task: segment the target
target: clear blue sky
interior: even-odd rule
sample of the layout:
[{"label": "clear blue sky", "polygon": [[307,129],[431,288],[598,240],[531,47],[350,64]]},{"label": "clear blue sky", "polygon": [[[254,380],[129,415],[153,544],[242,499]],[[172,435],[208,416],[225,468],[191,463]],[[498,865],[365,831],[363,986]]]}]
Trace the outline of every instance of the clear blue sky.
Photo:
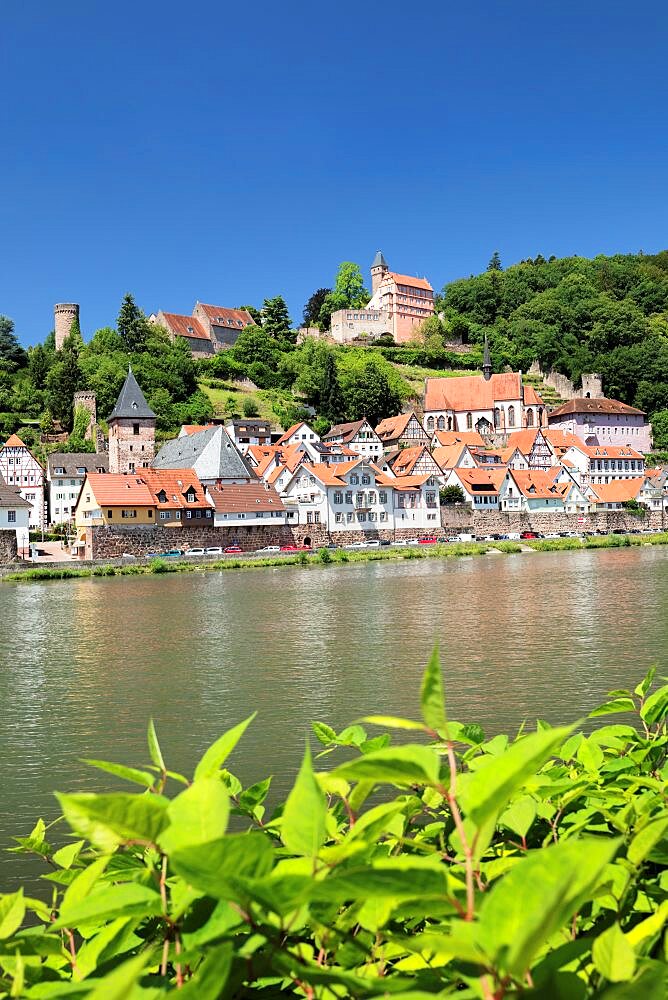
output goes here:
[{"label": "clear blue sky", "polygon": [[89,0],[4,0],[0,10],[0,312],[12,316],[24,344],[41,340],[51,328],[54,301],[79,301],[84,335],[115,321],[121,297],[129,289],[144,309],[190,313],[195,300],[233,306],[284,293],[295,322],[313,289],[330,283],[340,260],[357,260],[365,272],[379,246],[394,270],[427,275],[434,287],[484,268],[497,247],[505,265],[533,254],[652,252],[668,247],[668,74],[666,70],[668,11],[664,0],[566,0],[558,4],[503,0],[480,2],[275,2],[224,3],[219,0],[119,0],[104,4]]}]

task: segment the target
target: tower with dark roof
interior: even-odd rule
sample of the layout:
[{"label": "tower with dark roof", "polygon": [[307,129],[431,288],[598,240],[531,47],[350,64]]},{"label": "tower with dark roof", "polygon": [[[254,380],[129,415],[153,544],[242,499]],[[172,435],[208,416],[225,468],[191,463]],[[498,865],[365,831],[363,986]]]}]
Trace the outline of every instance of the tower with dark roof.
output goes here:
[{"label": "tower with dark roof", "polygon": [[155,455],[155,440],[156,416],[149,406],[130,366],[128,373],[114,408],[108,420],[109,426],[109,473],[132,473],[151,464]]},{"label": "tower with dark roof", "polygon": [[375,294],[385,274],[389,271],[389,267],[381,251],[378,250],[372,263],[371,267],[372,291],[372,295]]},{"label": "tower with dark roof", "polygon": [[492,367],[490,353],[489,351],[487,335],[485,333],[484,340],[484,347],[482,368],[484,380],[488,382],[491,378],[492,372]]}]

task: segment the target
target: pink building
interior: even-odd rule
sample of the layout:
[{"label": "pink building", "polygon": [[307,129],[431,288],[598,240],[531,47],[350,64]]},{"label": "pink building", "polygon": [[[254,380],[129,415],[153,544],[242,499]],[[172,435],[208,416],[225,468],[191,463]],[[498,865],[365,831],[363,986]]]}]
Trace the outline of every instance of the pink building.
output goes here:
[{"label": "pink building", "polygon": [[551,412],[548,416],[550,430],[554,429],[563,431],[577,436],[584,444],[592,446],[601,445],[626,446],[643,453],[650,452],[652,445],[651,426],[646,420],[646,416],[643,411],[613,399],[584,397],[572,399]]},{"label": "pink building", "polygon": [[391,272],[382,252],[378,251],[371,266],[372,286],[372,297],[367,307],[367,312],[376,310],[388,318],[390,331],[398,344],[414,339],[422,323],[434,313],[434,295],[432,287],[426,279]]}]

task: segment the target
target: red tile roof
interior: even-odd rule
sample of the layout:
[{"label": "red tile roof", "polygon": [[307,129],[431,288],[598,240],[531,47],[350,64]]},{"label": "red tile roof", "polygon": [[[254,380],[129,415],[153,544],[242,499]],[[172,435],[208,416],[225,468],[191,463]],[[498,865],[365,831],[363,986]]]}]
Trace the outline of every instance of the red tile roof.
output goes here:
[{"label": "red tile roof", "polygon": [[362,419],[357,421],[344,423],[333,426],[328,433],[324,436],[323,440],[327,441],[333,438],[341,437],[343,443],[351,441],[367,421]]},{"label": "red tile roof", "polygon": [[442,470],[447,470],[457,467],[457,463],[461,458],[462,454],[469,446],[461,442],[454,443],[435,448],[432,453],[434,459]]},{"label": "red tile roof", "polygon": [[[519,401],[522,397],[521,373],[493,374],[488,381],[481,375],[430,378],[426,378],[424,407],[425,411],[448,410],[459,412],[481,410],[492,410],[497,402],[508,401]],[[540,397],[535,393],[529,402],[542,404]]]},{"label": "red tile roof", "polygon": [[294,424],[286,430],[276,443],[278,445],[286,443],[293,434],[302,427],[309,426],[304,422],[300,422]]},{"label": "red tile roof", "polygon": [[21,447],[25,448],[27,447],[21,439],[16,434],[12,434],[5,443],[5,447]]},{"label": "red tile roof", "polygon": [[163,312],[162,315],[167,323],[170,331],[175,335],[195,339],[201,339],[206,340],[211,343],[208,333],[198,318],[190,316]]},{"label": "red tile roof", "polygon": [[396,416],[384,419],[375,429],[376,433],[382,441],[392,440],[400,437],[404,432],[411,418],[414,414],[410,412],[400,414]]},{"label": "red tile roof", "polygon": [[470,494],[491,495],[497,495],[506,474],[506,468],[486,468],[477,467],[475,468],[458,468],[454,470],[459,479]]},{"label": "red tile roof", "polygon": [[632,448],[627,446],[601,445],[595,445],[589,446],[584,444],[578,439],[577,445],[573,445],[586,455],[591,459],[614,459],[627,458],[639,460],[643,461],[643,456]]},{"label": "red tile roof", "polygon": [[[207,499],[205,490],[196,474],[191,469],[163,470],[140,469],[137,475],[146,485],[150,491],[156,505],[160,509],[207,509],[211,507],[211,503]],[[186,501],[186,496],[189,490],[194,492],[196,499],[192,502]],[[167,499],[163,502],[159,500],[159,496],[163,492]]]},{"label": "red tile roof", "polygon": [[549,413],[548,420],[552,421],[566,415],[583,414],[639,415],[644,416],[644,411],[614,399],[600,398],[573,398]]},{"label": "red tile roof", "polygon": [[420,278],[389,271],[384,274],[392,279],[396,282],[394,283],[433,291],[433,289],[429,282],[424,278]]},{"label": "red tile roof", "polygon": [[553,499],[564,493],[555,482],[555,475],[559,470],[544,471],[540,470],[521,470],[511,469],[507,472],[513,479],[519,491],[526,497],[534,499]]},{"label": "red tile roof", "polygon": [[281,498],[273,487],[264,483],[253,482],[248,484],[234,485],[222,485],[209,488],[209,495],[218,513],[250,513],[278,511],[285,511],[285,506]]},{"label": "red tile roof", "polygon": [[430,455],[428,448],[424,445],[418,445],[400,450],[390,463],[393,472],[398,476],[406,476],[410,475],[413,469],[422,456],[425,451]]},{"label": "red tile roof", "polygon": [[239,320],[242,326],[253,325],[254,321],[250,313],[242,309],[231,309],[214,305],[209,305],[201,303],[196,304],[202,310],[213,325],[230,326],[229,320],[232,320],[232,326],[239,328]]},{"label": "red tile roof", "polygon": [[644,481],[643,477],[629,479],[617,479],[605,484],[592,484],[591,488],[597,496],[599,502],[603,503],[616,502],[622,502],[637,498]]},{"label": "red tile roof", "polygon": [[211,423],[204,425],[182,425],[182,430],[188,435],[199,433],[199,432],[216,426],[215,424]]},{"label": "red tile roof", "polygon": [[155,507],[155,500],[147,485],[136,475],[127,475],[116,473],[88,473],[83,488],[82,494],[89,486],[95,499],[100,506],[109,507],[120,506]]},{"label": "red tile roof", "polygon": [[470,446],[477,446],[484,447],[485,443],[479,432],[475,431],[439,431],[435,432],[434,436],[439,445],[446,447],[456,443],[462,443]]}]

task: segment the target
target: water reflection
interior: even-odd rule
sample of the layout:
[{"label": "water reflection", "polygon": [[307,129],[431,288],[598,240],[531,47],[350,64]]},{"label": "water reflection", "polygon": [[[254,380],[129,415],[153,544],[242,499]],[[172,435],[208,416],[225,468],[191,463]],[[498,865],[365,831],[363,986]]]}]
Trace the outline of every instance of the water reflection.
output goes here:
[{"label": "water reflection", "polygon": [[[435,639],[440,641],[452,716],[481,723],[489,732],[517,728],[523,720],[543,717],[554,723],[581,718],[610,688],[633,684],[652,661],[662,661],[668,632],[668,550],[648,548],[487,557],[440,562],[433,560],[159,577],[84,580],[0,587],[0,740],[3,796],[0,800],[0,848],[16,833],[25,833],[37,815],[56,816],[52,789],[102,788],[108,779],[82,766],[80,757],[95,756],[130,763],[146,762],[145,729],[149,715],[155,718],[170,766],[190,769],[203,748],[221,731],[257,709],[259,716],[231,764],[247,782],[274,773],[279,792],[286,791],[312,718],[340,726],[367,712],[416,713],[420,674]],[[15,857],[0,854],[0,888],[7,888],[22,870]]]}]

